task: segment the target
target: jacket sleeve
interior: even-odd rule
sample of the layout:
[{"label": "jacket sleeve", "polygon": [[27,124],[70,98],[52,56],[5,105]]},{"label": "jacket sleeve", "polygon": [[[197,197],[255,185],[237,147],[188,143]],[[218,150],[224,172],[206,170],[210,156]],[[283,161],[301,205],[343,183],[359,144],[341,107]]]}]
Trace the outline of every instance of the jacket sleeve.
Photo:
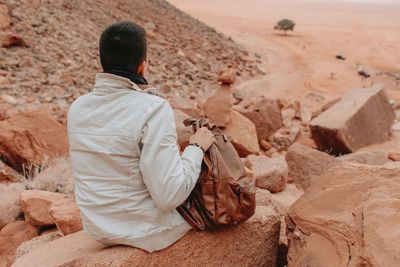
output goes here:
[{"label": "jacket sleeve", "polygon": [[156,205],[161,209],[165,211],[171,211],[185,201],[193,189],[196,183],[200,173],[203,156],[203,152],[200,148],[192,146],[188,146],[180,157],[177,142],[177,136],[173,110],[167,102],[162,102],[152,113],[144,127],[142,134],[141,143],[140,167],[144,181]]}]

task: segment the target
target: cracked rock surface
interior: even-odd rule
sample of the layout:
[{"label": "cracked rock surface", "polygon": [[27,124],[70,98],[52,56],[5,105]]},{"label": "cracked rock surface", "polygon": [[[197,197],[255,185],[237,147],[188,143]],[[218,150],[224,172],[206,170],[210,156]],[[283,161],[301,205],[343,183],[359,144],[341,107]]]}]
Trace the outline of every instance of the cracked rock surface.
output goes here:
[{"label": "cracked rock surface", "polygon": [[400,177],[397,170],[391,170],[380,167],[353,165],[355,166],[336,167],[325,173],[308,188],[305,193],[291,208],[287,217],[287,232],[289,240],[289,247],[288,260],[289,266],[396,266],[400,260],[400,246],[398,242],[400,235],[398,223],[400,219]]}]

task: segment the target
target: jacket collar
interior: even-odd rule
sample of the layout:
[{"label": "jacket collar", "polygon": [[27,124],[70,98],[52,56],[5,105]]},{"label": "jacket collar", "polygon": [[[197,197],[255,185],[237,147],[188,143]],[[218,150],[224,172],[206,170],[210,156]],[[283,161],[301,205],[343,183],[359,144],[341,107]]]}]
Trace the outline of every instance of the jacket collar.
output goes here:
[{"label": "jacket collar", "polygon": [[108,93],[113,90],[130,90],[143,91],[139,86],[128,79],[120,76],[108,73],[98,73],[96,76],[95,81],[95,85],[93,91],[94,92],[104,93]]}]

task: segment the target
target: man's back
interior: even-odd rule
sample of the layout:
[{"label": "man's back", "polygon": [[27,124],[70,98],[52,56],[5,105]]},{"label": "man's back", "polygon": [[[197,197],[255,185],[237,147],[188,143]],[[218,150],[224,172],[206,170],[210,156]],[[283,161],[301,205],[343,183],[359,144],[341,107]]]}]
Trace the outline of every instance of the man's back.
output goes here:
[{"label": "man's back", "polygon": [[[176,145],[176,133],[172,110],[167,102],[161,98],[141,92],[138,87],[127,79],[114,75],[101,73],[97,75],[94,91],[73,102],[68,115],[68,128],[70,143],[72,165],[76,176],[76,186],[75,191],[77,203],[80,208],[85,230],[95,239],[107,244],[124,244],[139,247],[149,251],[159,250],[173,243],[191,229],[175,209],[187,196],[193,188],[199,174],[203,152],[195,147],[188,148],[181,160],[178,155],[178,149]],[[174,185],[184,176],[189,178],[180,186]],[[148,242],[152,237],[154,242]],[[165,235],[160,240],[160,235]]]}]

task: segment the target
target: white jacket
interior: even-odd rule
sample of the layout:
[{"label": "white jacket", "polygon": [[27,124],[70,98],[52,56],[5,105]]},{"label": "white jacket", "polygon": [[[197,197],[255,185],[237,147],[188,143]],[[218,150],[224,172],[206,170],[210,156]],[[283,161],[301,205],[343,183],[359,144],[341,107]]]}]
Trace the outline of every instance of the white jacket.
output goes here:
[{"label": "white jacket", "polygon": [[93,92],[79,98],[71,105],[68,115],[68,129],[72,166],[76,179],[75,194],[77,203],[80,209],[85,231],[93,238],[107,245],[123,244],[137,247],[150,252],[162,249],[172,244],[182,237],[191,228],[178,213],[175,208],[187,198],[194,187],[200,172],[203,153],[200,148],[192,146],[186,148],[181,158],[178,151],[176,130],[173,111],[169,104],[162,98],[145,93],[135,84],[128,79],[110,74],[101,73],[96,75],[96,82]]}]

